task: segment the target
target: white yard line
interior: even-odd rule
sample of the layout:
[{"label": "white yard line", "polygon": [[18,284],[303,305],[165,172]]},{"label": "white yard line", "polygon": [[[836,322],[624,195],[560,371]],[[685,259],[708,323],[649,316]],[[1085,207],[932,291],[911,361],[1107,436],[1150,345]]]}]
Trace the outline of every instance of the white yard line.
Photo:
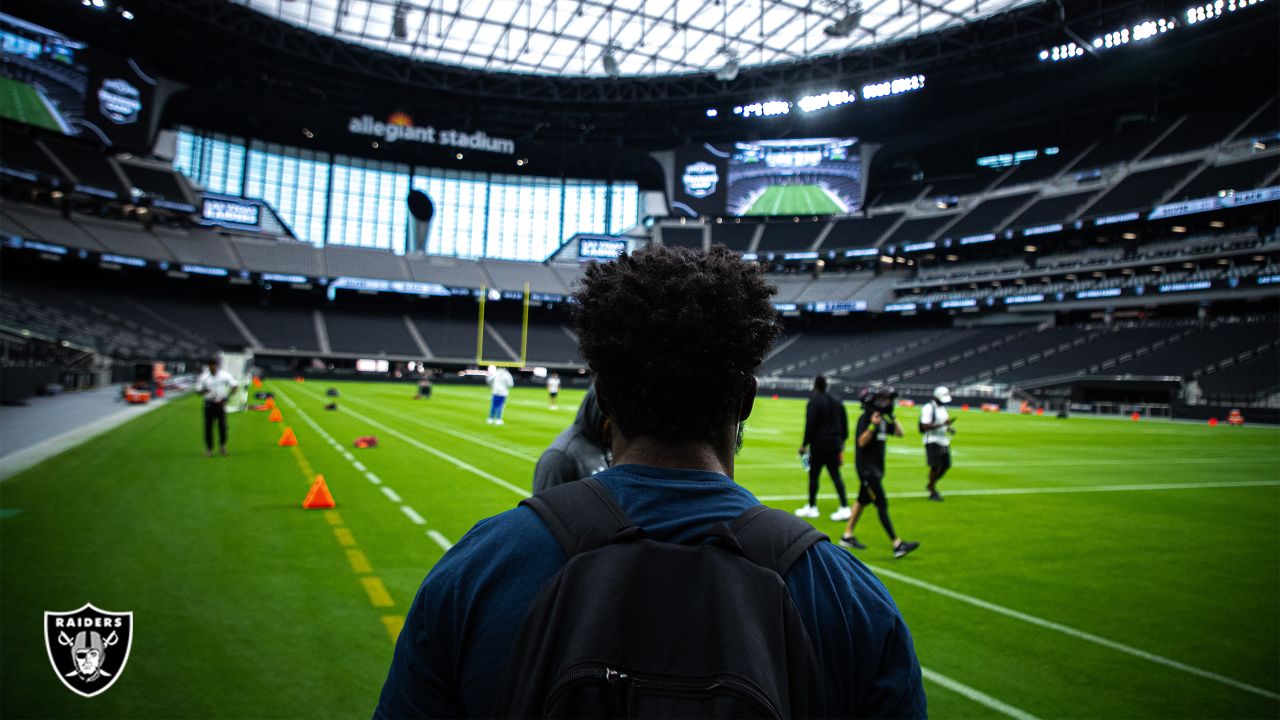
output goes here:
[{"label": "white yard line", "polygon": [[454,545],[442,534],[435,530],[429,530],[425,533],[446,552]]},{"label": "white yard line", "polygon": [[1254,686],[1214,672],[1193,666],[1068,626],[967,595],[878,566],[866,565],[875,573],[943,596],[982,609],[1060,633],[1189,674],[1226,685],[1273,700],[1280,699],[1280,694],[1266,689]]},{"label": "white yard line", "polygon": [[[945,496],[984,496],[1123,492],[1157,491],[1220,488],[1269,487],[1280,486],[1280,481],[1262,480],[1264,481],[1234,481],[1191,483],[1144,484],[1060,487],[952,489],[946,491]],[[799,501],[808,499],[808,495],[774,495],[756,497],[762,502]],[[924,498],[930,496],[926,490],[908,492],[886,493],[889,498]],[[830,493],[819,494],[819,499],[837,499],[837,495]]]},{"label": "white yard line", "polygon": [[393,502],[398,503],[402,502],[402,498],[393,490],[389,487],[383,485],[380,489],[383,494]]},{"label": "white yard line", "polygon": [[[1242,457],[1238,456],[1219,458],[1170,458],[1164,456],[1147,459],[1122,459],[1108,460],[1104,459],[1052,460],[1037,458],[1030,458],[1024,461],[981,461],[971,462],[965,461],[959,464],[959,468],[995,468],[1008,467],[1025,468],[1031,466],[1038,468],[1051,467],[1105,466],[1120,466],[1124,465],[1143,466],[1174,465],[1219,465],[1236,463],[1245,464],[1259,463],[1280,465],[1280,459],[1274,456],[1268,457]],[[736,464],[735,469],[791,469],[804,472],[797,457],[797,462],[790,463]],[[891,452],[891,454],[912,455],[919,454],[923,459],[923,452],[914,450],[909,452]]]},{"label": "white yard line", "polygon": [[1001,701],[973,688],[927,668],[921,667],[924,679],[965,697],[989,709],[1016,720],[1038,720],[1035,716]]},{"label": "white yard line", "polygon": [[[417,448],[448,462],[461,469],[484,479],[494,484],[509,490],[523,498],[531,495],[530,491],[519,487],[480,469],[456,457],[424,443],[393,428],[351,409],[344,404],[340,411],[383,431]],[[303,393],[319,397],[304,390]]]},{"label": "white yard line", "polygon": [[[426,428],[452,436],[528,462],[537,463],[538,457],[501,445],[489,442],[469,434],[456,431],[432,422],[409,416],[396,415],[398,419],[405,420]],[[376,404],[353,398],[346,398],[347,402],[380,409]]]},{"label": "white yard line", "polygon": [[425,519],[412,508],[407,505],[401,505],[400,508],[403,513],[410,519],[410,521],[417,525],[425,525],[426,523]]}]

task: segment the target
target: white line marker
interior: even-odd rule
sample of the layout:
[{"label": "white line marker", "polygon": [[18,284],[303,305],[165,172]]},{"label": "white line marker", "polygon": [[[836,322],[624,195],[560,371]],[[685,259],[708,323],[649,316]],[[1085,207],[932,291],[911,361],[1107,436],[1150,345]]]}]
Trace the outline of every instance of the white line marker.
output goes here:
[{"label": "white line marker", "polygon": [[[538,457],[478,438],[448,428],[443,426],[413,417],[398,416],[398,419],[406,420],[426,428],[446,434],[529,462],[537,463]],[[348,398],[348,401],[376,408],[377,406],[366,401]]]},{"label": "white line marker", "polygon": [[530,497],[530,492],[486,472],[458,458],[437,449],[353,410],[345,406],[342,411],[355,418],[400,439],[405,442],[448,462],[459,468],[513,492],[521,497]]},{"label": "white line marker", "polygon": [[395,491],[388,487],[382,485],[381,492],[385,495],[391,500],[396,503],[400,503],[402,499]]},{"label": "white line marker", "polygon": [[355,463],[355,458],[349,452],[343,451],[342,456],[349,462]]},{"label": "white line marker", "polygon": [[922,674],[925,679],[963,696],[992,710],[1017,720],[1038,720],[1035,716],[1009,705],[973,688],[922,666]]},{"label": "white line marker", "polygon": [[425,519],[409,506],[405,505],[401,505],[400,508],[403,513],[415,524],[420,525],[425,525],[426,523]]},{"label": "white line marker", "polygon": [[360,472],[364,472],[368,469],[364,464],[358,461],[352,461],[352,465]]},{"label": "white line marker", "polygon": [[381,485],[382,483],[381,479],[377,476],[370,472],[366,472],[365,477],[372,483],[377,485]]},{"label": "white line marker", "polygon": [[[946,496],[984,496],[1087,493],[1112,492],[1180,490],[1191,489],[1257,487],[1267,487],[1280,486],[1280,481],[1236,481],[1193,483],[1141,484],[1064,487],[956,489],[947,491]],[[795,501],[808,500],[807,495],[758,496],[761,502]],[[928,497],[930,493],[923,491],[887,493],[889,498],[921,498]],[[836,494],[825,493],[818,496],[822,499],[836,499]]]},{"label": "white line marker", "polygon": [[1280,693],[1251,685],[1217,673],[1189,665],[1068,626],[992,603],[895,572],[881,567],[867,564],[869,568],[877,574],[903,582],[967,604],[1070,636],[1196,676],[1211,680],[1270,699],[1280,699]]},{"label": "white line marker", "polygon": [[447,552],[453,545],[453,543],[449,542],[445,536],[435,530],[429,530],[425,532],[434,542]]},{"label": "white line marker", "polygon": [[[967,468],[1001,468],[1006,467],[1021,468],[1034,467],[1123,466],[1195,465],[1266,464],[1280,464],[1276,457],[1257,457],[1253,458],[1236,456],[1228,458],[1172,458],[1164,457],[1145,459],[1085,459],[1060,461],[1031,458],[1024,461],[988,461],[964,462],[958,467]],[[798,469],[798,463],[764,463],[762,464],[736,464],[735,469]],[[916,450],[900,450],[891,454],[912,455],[918,454]]]}]

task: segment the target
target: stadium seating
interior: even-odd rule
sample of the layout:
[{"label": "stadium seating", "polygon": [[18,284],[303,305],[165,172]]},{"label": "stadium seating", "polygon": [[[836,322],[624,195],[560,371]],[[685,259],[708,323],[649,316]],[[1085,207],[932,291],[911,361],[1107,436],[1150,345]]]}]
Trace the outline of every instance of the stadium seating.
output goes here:
[{"label": "stadium seating", "polygon": [[4,151],[1,163],[7,167],[32,172],[48,178],[59,178],[65,175],[62,171],[39,145],[34,138],[25,133],[7,132],[5,136]]},{"label": "stadium seating", "polygon": [[231,242],[236,254],[242,259],[245,269],[256,272],[268,272],[301,275],[307,277],[325,276],[324,258],[320,250],[308,244],[286,241],[264,240],[233,235]]},{"label": "stadium seating", "polygon": [[1082,148],[1077,148],[1071,151],[1064,148],[1057,153],[1052,155],[1041,154],[1034,160],[1017,165],[1009,176],[1001,183],[1001,187],[1009,187],[1046,181],[1055,177],[1069,167],[1076,156],[1080,154]]},{"label": "stadium seating", "polygon": [[[424,316],[420,315],[412,318],[422,337],[436,358],[450,358],[464,360],[475,358],[477,341],[477,317],[441,316]],[[493,343],[486,342],[485,347],[491,347]]]},{"label": "stadium seating", "polygon": [[711,245],[722,244],[732,250],[743,252],[749,251],[761,224],[745,222],[743,223],[728,223],[711,225]]},{"label": "stadium seating", "polygon": [[1159,139],[1170,128],[1172,121],[1163,120],[1154,122],[1131,122],[1123,125],[1119,131],[1102,139],[1072,166],[1073,171],[1081,171],[1101,168],[1127,161],[1138,159],[1146,149]]},{"label": "stadium seating", "polygon": [[156,228],[154,232],[171,252],[178,263],[232,269],[240,269],[242,265],[230,241],[220,233],[204,230],[187,231]]},{"label": "stadium seating", "polygon": [[567,294],[567,289],[549,266],[541,263],[529,263],[486,260],[483,265],[495,287],[502,290],[523,291],[526,281],[531,292],[561,295]]},{"label": "stadium seating", "polygon": [[115,193],[117,198],[129,198],[130,194],[111,159],[103,152],[90,149],[82,145],[45,139],[41,142],[70,172],[78,183],[102,190],[106,190]]},{"label": "stadium seating", "polygon": [[405,260],[413,281],[438,283],[449,286],[478,288],[493,285],[477,262],[454,258],[431,256],[407,256]]},{"label": "stadium seating", "polygon": [[4,202],[0,207],[0,219],[3,219],[6,231],[17,235],[32,236],[36,239],[55,244],[98,252],[107,250],[104,245],[86,232],[79,224],[64,218],[57,211],[47,208]]},{"label": "stadium seating", "polygon": [[1280,174],[1280,156],[1273,155],[1224,165],[1207,166],[1174,193],[1171,201],[1217,196],[1221,193],[1229,193],[1263,186]]},{"label": "stadium seating", "polygon": [[1095,193],[1090,191],[1041,198],[1024,210],[1006,225],[1011,229],[1025,229],[1057,224],[1065,224],[1074,219],[1084,205]]},{"label": "stadium seating", "polygon": [[881,242],[881,246],[893,246],[900,247],[907,244],[923,242],[933,240],[943,228],[953,222],[959,217],[958,213],[945,214],[910,218],[904,221],[885,238]]},{"label": "stadium seating", "polygon": [[288,307],[266,307],[242,305],[236,305],[231,308],[263,347],[282,350],[320,352],[321,348],[316,332],[314,314],[312,310]]},{"label": "stadium seating", "polygon": [[665,245],[694,248],[700,250],[703,246],[703,229],[699,226],[689,227],[667,226],[661,230],[661,241]]},{"label": "stadium seating", "polygon": [[879,247],[885,233],[902,219],[903,213],[893,212],[864,217],[844,218],[834,221],[832,228],[822,243],[821,249],[842,249]]},{"label": "stadium seating", "polygon": [[82,219],[78,222],[81,228],[97,239],[107,252],[123,255],[161,261],[171,261],[173,257],[164,244],[152,234],[145,232],[135,223],[93,219]]},{"label": "stadium seating", "polygon": [[323,250],[325,265],[328,275],[338,277],[355,277],[405,281],[410,279],[409,273],[403,262],[401,257],[386,251],[351,247],[338,245],[327,245]]},{"label": "stadium seating", "polygon": [[167,171],[135,164],[120,162],[119,166],[133,186],[149,197],[184,203],[190,203],[189,194],[183,186],[178,174],[171,171]]},{"label": "stadium seating", "polygon": [[1196,166],[1198,162],[1185,162],[1130,174],[1124,180],[1113,186],[1085,210],[1084,217],[1097,217],[1127,211],[1144,209],[1158,202]]},{"label": "stadium seating", "polygon": [[330,346],[333,352],[355,353],[370,355],[382,354],[415,357],[423,357],[422,351],[413,339],[406,326],[404,316],[394,313],[345,310],[330,308],[322,312]]},{"label": "stadium seating", "polygon": [[1273,347],[1265,351],[1253,353],[1247,357],[1223,362],[1208,370],[1197,379],[1205,397],[1208,401],[1226,405],[1251,403],[1266,395],[1273,395],[1280,390],[1277,372],[1279,352]]},{"label": "stadium seating", "polygon": [[806,251],[810,250],[827,224],[808,221],[802,222],[780,221],[765,223],[757,251],[757,253]]},{"label": "stadium seating", "polygon": [[[559,365],[576,364],[581,363],[576,342],[563,326],[556,324],[530,323],[528,327],[527,348],[527,361],[532,362]],[[502,336],[518,357],[520,352],[522,327],[521,323],[515,320],[495,319],[486,323]],[[497,353],[490,350],[490,344],[486,342],[486,357],[497,357]]]},{"label": "stadium seating", "polygon": [[1028,203],[1035,193],[1020,193],[997,198],[982,200],[967,213],[945,231],[945,237],[959,239],[980,234],[997,232],[1003,228],[1006,221],[1017,211]]}]

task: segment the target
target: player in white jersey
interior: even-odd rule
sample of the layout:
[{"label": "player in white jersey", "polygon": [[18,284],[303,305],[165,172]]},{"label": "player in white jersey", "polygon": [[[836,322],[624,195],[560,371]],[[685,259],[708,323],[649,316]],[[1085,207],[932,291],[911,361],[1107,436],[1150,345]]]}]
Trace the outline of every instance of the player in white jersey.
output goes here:
[{"label": "player in white jersey", "polygon": [[206,446],[206,457],[212,456],[213,447],[213,428],[216,422],[218,429],[220,454],[226,455],[227,434],[226,411],[226,402],[233,391],[238,387],[238,383],[232,375],[224,369],[220,369],[218,360],[210,360],[205,371],[199,377],[196,384],[196,390],[204,399],[204,438]]},{"label": "player in white jersey", "polygon": [[953,425],[955,418],[949,416],[947,405],[952,399],[949,390],[944,386],[939,386],[934,390],[933,399],[922,408],[918,429],[923,433],[927,464],[929,468],[928,483],[926,487],[930,494],[929,499],[940,503],[944,499],[936,488],[939,480],[944,476],[951,466],[950,443],[955,431]]},{"label": "player in white jersey", "polygon": [[491,390],[491,405],[487,424],[504,425],[503,415],[506,401],[510,391],[514,384],[514,380],[509,370],[490,365],[485,379]]},{"label": "player in white jersey", "polygon": [[549,397],[549,409],[554,410],[558,410],[558,395],[561,384],[561,380],[558,373],[552,373],[548,379],[546,385]]}]

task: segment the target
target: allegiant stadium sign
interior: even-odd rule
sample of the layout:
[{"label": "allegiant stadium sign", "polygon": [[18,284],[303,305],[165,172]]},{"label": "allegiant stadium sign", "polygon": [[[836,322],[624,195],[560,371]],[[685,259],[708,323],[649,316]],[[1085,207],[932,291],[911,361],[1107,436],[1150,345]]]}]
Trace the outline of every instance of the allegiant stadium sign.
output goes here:
[{"label": "allegiant stadium sign", "polygon": [[349,132],[355,135],[371,136],[387,143],[410,142],[505,154],[515,154],[515,143],[513,139],[492,137],[481,131],[469,133],[453,129],[437,129],[432,126],[415,126],[409,116],[403,113],[394,113],[387,122],[377,121],[370,114],[351,118],[348,127]]}]

